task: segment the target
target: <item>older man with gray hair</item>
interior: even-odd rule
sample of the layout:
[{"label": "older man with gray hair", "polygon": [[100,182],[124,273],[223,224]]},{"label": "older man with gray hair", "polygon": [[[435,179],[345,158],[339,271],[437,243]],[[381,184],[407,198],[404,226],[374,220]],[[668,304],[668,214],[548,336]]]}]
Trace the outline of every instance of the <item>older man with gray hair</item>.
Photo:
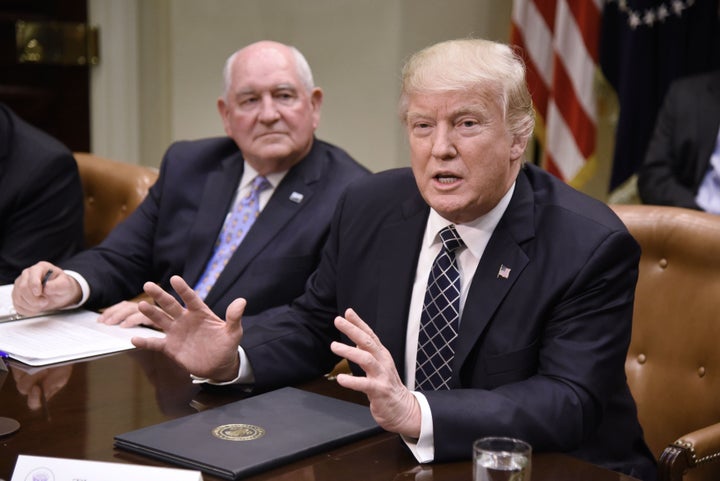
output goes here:
[{"label": "older man with gray hair", "polygon": [[[232,300],[242,295],[251,301],[248,315],[284,305],[303,292],[305,283],[318,264],[333,211],[346,185],[369,172],[340,148],[315,138],[323,97],[322,90],[315,86],[308,63],[296,48],[272,41],[262,41],[246,46],[229,57],[224,68],[225,90],[216,102],[227,136],[173,143],[164,156],[158,180],[144,201],[126,221],[115,228],[104,242],[56,266],[43,261],[25,270],[16,280],[12,296],[17,312],[27,314],[79,305],[91,308],[102,308],[141,294],[144,281],[152,280],[169,289],[170,276],[181,273],[216,314],[222,315]],[[104,311],[99,321],[126,326],[150,323],[132,302],[121,302]],[[51,273],[48,282],[41,282],[47,273]]]}]

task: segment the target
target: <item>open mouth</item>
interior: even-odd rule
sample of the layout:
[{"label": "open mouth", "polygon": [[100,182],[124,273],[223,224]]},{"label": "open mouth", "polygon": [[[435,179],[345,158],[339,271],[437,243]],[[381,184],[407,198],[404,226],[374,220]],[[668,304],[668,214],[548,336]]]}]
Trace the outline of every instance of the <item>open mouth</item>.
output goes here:
[{"label": "open mouth", "polygon": [[456,176],[449,174],[439,174],[433,177],[433,178],[441,184],[449,185],[454,183],[461,179],[460,178]]}]

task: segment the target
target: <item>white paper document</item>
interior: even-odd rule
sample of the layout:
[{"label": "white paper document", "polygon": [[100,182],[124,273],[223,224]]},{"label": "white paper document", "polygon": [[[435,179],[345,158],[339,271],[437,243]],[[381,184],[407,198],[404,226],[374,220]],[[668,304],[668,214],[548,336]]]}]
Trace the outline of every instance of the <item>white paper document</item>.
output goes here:
[{"label": "white paper document", "polygon": [[16,312],[13,305],[11,297],[12,290],[13,286],[11,283],[7,285],[0,285],[0,322],[10,321],[21,317]]},{"label": "white paper document", "polygon": [[133,337],[163,337],[164,333],[144,327],[125,328],[97,323],[98,313],[81,309],[69,311],[65,311],[43,316],[27,318],[0,323],[0,350],[13,359],[32,366],[40,366],[116,352],[135,348],[129,340]]},{"label": "white paper document", "polygon": [[17,460],[11,481],[42,480],[54,481],[63,480],[108,481],[203,481],[202,474],[198,471],[173,468],[153,467],[127,464],[45,457],[20,455]]}]

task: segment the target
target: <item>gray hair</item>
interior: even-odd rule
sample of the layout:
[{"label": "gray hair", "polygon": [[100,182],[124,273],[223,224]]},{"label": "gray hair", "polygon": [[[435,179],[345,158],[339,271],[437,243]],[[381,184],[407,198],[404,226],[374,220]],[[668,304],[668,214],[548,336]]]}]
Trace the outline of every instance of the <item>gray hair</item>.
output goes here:
[{"label": "gray hair", "polygon": [[[310,66],[303,54],[295,46],[287,46],[290,50],[294,60],[295,68],[296,72],[301,83],[309,94],[315,87],[313,76]],[[225,62],[223,69],[223,79],[224,81],[223,96],[227,101],[227,97],[232,81],[232,66],[237,56],[243,49],[239,49],[229,56]]]},{"label": "gray hair", "polygon": [[409,96],[418,93],[465,91],[483,89],[497,96],[501,102],[506,123],[510,132],[515,136],[526,139],[531,136],[534,126],[534,112],[531,98],[525,79],[525,65],[519,55],[508,45],[482,39],[462,39],[442,42],[426,48],[412,55],[402,70],[402,87],[398,110],[404,123],[408,112]]}]

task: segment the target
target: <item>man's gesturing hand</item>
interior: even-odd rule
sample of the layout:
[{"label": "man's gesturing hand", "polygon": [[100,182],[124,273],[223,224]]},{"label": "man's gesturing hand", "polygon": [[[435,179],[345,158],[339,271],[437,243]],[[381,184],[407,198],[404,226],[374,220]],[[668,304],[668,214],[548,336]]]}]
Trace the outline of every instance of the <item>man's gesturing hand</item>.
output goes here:
[{"label": "man's gesturing hand", "polygon": [[331,348],[334,353],[360,366],[366,372],[366,377],[339,374],[337,378],[338,383],[344,387],[365,393],[369,399],[371,412],[378,424],[386,430],[414,438],[419,437],[421,424],[421,411],[415,396],[403,385],[391,355],[372,330],[352,309],[348,309],[343,317],[337,316],[334,325],[354,343],[356,347],[337,342],[331,343]]},{"label": "man's gesturing hand", "polygon": [[215,315],[212,311],[180,276],[173,276],[170,281],[172,286],[183,301],[185,308],[171,295],[154,283],[145,283],[144,291],[155,301],[155,305],[143,301],[138,305],[140,312],[166,333],[165,338],[146,338],[134,337],[131,342],[138,347],[162,352],[192,374],[217,381],[233,380],[237,375],[239,367],[238,346],[243,333],[241,319],[246,303],[245,299],[237,299],[228,306],[225,322]]}]

